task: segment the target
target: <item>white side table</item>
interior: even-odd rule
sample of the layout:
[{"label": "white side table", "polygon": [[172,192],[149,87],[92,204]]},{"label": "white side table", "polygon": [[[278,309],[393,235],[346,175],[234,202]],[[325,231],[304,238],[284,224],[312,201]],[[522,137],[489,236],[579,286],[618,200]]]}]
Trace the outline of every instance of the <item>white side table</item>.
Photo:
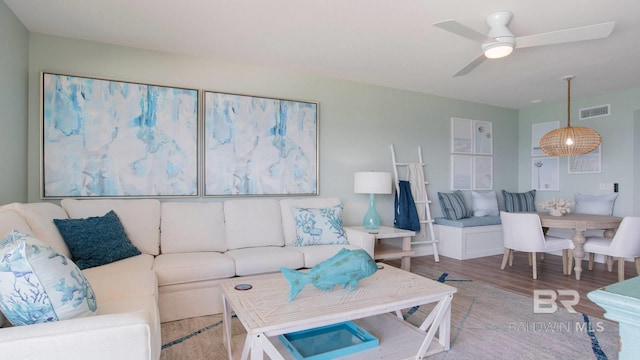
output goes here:
[{"label": "white side table", "polygon": [[[374,232],[371,232],[365,229],[364,226],[350,226],[349,228],[360,231],[370,233],[375,236],[376,242],[374,252],[374,260],[389,259],[401,259],[401,269],[408,271],[410,271],[410,264],[411,256],[415,255],[415,251],[411,249],[411,238],[417,234],[413,231],[407,230],[384,226],[382,226]],[[402,238],[402,246],[400,247],[384,242],[385,239],[396,239],[398,238]]]}]

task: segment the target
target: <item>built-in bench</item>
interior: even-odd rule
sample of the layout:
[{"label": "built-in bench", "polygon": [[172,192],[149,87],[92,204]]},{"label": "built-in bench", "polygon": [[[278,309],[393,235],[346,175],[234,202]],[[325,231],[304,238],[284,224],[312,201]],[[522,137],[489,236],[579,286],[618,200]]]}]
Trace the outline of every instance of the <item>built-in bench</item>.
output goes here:
[{"label": "built-in bench", "polygon": [[481,217],[472,217],[456,220],[449,220],[445,218],[438,218],[434,219],[436,236],[439,241],[439,254],[444,256],[462,260],[494,255],[503,254],[504,250],[503,243],[500,216],[483,216]]}]

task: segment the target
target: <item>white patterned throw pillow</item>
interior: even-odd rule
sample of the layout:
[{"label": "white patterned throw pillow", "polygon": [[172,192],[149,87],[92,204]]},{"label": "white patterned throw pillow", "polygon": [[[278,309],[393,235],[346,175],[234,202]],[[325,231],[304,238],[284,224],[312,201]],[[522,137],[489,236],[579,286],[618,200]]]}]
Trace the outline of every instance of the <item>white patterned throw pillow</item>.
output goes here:
[{"label": "white patterned throw pillow", "polygon": [[94,315],[97,309],[96,296],[87,279],[72,261],[42,241],[14,230],[0,242],[0,309],[11,323],[15,326],[49,322],[85,316]]},{"label": "white patterned throw pillow", "polygon": [[294,244],[296,246],[323,245],[338,244],[349,244],[343,227],[342,215],[343,205],[324,208],[300,208],[292,207],[291,209],[296,227],[296,240]]}]

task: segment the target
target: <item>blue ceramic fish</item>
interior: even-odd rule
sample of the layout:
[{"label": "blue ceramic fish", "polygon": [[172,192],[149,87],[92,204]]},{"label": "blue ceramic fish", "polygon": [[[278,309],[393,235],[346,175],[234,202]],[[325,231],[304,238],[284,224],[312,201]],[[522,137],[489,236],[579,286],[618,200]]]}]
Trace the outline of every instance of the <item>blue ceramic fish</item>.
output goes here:
[{"label": "blue ceramic fish", "polygon": [[335,285],[341,284],[344,289],[348,284],[352,292],[356,287],[359,280],[372,275],[377,271],[377,264],[366,251],[361,249],[353,250],[342,248],[337,254],[313,267],[307,273],[286,268],[280,269],[290,286],[290,293],[288,301],[292,301],[309,282],[317,288],[322,290],[329,291],[333,289]]}]

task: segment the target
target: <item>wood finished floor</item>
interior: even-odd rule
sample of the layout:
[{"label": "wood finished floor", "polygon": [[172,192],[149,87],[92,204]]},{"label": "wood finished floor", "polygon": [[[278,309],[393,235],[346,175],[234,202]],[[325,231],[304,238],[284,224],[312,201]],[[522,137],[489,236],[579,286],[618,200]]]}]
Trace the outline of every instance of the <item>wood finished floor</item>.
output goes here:
[{"label": "wood finished floor", "polygon": [[[580,295],[580,302],[574,307],[576,311],[600,318],[604,318],[602,308],[589,300],[585,294],[591,291],[613,283],[617,282],[617,263],[614,263],[613,272],[608,272],[606,264],[594,263],[594,268],[591,272],[587,269],[588,261],[584,260],[581,280],[575,280],[575,273],[570,276],[562,274],[562,257],[546,254],[543,261],[538,260],[538,280],[532,280],[532,269],[528,264],[527,253],[515,252],[512,267],[507,266],[504,270],[500,270],[502,255],[499,255],[467,260],[458,260],[442,256],[439,263],[435,263],[433,256],[412,257],[411,265],[418,264],[444,272],[451,272],[482,283],[533,298],[533,289],[570,289],[577,290]],[[631,262],[626,262],[625,271],[625,279],[637,276],[635,265]],[[395,266],[399,266],[400,262],[395,260],[386,261]]]}]

